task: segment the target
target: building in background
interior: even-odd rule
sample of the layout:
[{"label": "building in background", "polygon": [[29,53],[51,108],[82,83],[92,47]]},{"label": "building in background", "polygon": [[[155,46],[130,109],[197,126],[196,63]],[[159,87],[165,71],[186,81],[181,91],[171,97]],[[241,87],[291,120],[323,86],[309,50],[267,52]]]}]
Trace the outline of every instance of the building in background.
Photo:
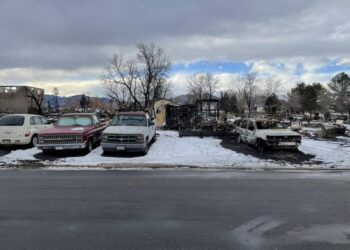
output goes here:
[{"label": "building in background", "polygon": [[33,114],[43,114],[44,110],[44,89],[36,88],[28,86],[0,86],[0,113],[10,113]]}]

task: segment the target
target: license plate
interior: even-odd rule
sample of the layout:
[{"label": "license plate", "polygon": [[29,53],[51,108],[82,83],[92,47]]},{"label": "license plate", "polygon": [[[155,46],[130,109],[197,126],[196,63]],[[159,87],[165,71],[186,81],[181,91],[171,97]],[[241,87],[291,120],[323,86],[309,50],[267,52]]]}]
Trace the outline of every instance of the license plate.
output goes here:
[{"label": "license plate", "polygon": [[55,150],[61,150],[65,149],[61,146],[59,147],[55,147]]},{"label": "license plate", "polygon": [[279,142],[279,146],[294,146],[297,144],[294,142]]},{"label": "license plate", "polygon": [[2,144],[10,144],[11,142],[12,141],[8,139],[4,139],[2,142],[4,143]]},{"label": "license plate", "polygon": [[125,146],[117,146],[117,150],[125,150]]}]

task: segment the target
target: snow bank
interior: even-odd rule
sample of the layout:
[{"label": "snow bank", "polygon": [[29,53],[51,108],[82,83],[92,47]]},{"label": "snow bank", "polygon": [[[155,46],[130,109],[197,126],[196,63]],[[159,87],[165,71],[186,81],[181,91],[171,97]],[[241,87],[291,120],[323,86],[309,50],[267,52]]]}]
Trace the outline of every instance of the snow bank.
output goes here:
[{"label": "snow bank", "polygon": [[7,164],[15,164],[19,162],[20,161],[30,161],[37,160],[34,156],[34,155],[39,153],[42,151],[36,148],[31,148],[29,149],[23,150],[19,149],[11,151],[10,153],[0,158],[0,161]]}]

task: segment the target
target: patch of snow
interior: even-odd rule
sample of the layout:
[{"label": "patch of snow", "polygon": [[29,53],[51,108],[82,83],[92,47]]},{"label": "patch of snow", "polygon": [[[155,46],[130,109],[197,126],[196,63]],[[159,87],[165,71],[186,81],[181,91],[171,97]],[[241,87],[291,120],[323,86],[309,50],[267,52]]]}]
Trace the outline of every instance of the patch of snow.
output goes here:
[{"label": "patch of snow", "polygon": [[22,150],[20,149],[11,151],[10,153],[6,155],[1,157],[0,160],[2,163],[11,164],[15,164],[19,161],[32,161],[37,160],[34,156],[34,155],[39,153],[42,151],[35,147],[33,148]]},{"label": "patch of snow", "polygon": [[315,159],[323,162],[329,165],[333,165],[339,167],[350,167],[350,145],[344,144],[336,141],[322,140],[318,140],[303,138],[300,147],[299,145],[299,150],[307,154],[315,155]]},{"label": "patch of snow", "polygon": [[[289,164],[271,160],[264,160],[223,148],[220,144],[222,140],[214,138],[184,137],[180,138],[177,132],[171,131],[158,131],[159,136],[157,141],[150,147],[149,152],[146,156],[122,156],[118,155],[106,156],[102,156],[103,152],[101,147],[94,149],[90,154],[79,157],[72,157],[60,158],[55,161],[47,163],[47,166],[63,168],[67,166],[75,168],[83,166],[98,168],[103,164],[110,165],[117,165],[130,164],[127,168],[134,168],[133,164],[142,164],[146,169],[148,164],[153,166],[162,165],[168,165],[175,166],[179,165],[186,166],[213,167],[255,168],[253,169],[265,168],[290,167],[288,168],[304,167],[308,168],[323,167],[329,168],[330,166],[341,167],[350,167],[350,137],[342,136],[337,137],[337,141],[323,140],[316,140],[307,138],[303,138],[299,150],[307,154],[315,155],[315,160],[325,163],[321,165],[307,164]],[[35,148],[23,150],[15,150],[4,156],[0,157],[0,167],[10,164],[16,164],[22,161],[32,161],[37,160],[34,156],[42,151]]]},{"label": "patch of snow", "polygon": [[211,167],[220,166],[224,167],[235,166],[240,166],[242,167],[256,165],[267,167],[273,163],[270,161],[263,161],[254,157],[235,152],[224,148],[220,145],[221,139],[209,138],[187,137],[179,138],[178,133],[173,131],[158,131],[159,135],[160,135],[157,141],[151,146],[147,155],[145,156],[128,157],[118,156],[102,156],[103,152],[100,146],[87,155],[82,157],[70,157],[59,160],[54,164],[63,165],[80,165],[115,164],[160,164],[183,165],[194,166]]}]

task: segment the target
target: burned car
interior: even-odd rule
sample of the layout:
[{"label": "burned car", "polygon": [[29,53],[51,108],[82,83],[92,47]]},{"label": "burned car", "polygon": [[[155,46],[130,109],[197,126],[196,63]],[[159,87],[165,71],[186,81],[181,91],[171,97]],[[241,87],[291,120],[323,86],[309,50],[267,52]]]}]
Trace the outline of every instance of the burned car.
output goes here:
[{"label": "burned car", "polygon": [[45,153],[61,150],[84,150],[87,152],[91,152],[95,144],[101,141],[102,133],[107,126],[107,123],[100,122],[100,121],[97,115],[93,113],[73,113],[69,114],[65,114],[60,117],[54,127],[43,131],[38,134],[38,143],[37,147]]},{"label": "burned car", "polygon": [[301,137],[299,133],[290,130],[285,128],[279,124],[277,120],[260,119],[245,118],[247,119],[242,119],[240,123],[236,126],[237,140],[238,143],[245,143],[257,146],[260,151],[266,148],[275,148],[273,149],[282,148],[297,149],[301,142]]}]

